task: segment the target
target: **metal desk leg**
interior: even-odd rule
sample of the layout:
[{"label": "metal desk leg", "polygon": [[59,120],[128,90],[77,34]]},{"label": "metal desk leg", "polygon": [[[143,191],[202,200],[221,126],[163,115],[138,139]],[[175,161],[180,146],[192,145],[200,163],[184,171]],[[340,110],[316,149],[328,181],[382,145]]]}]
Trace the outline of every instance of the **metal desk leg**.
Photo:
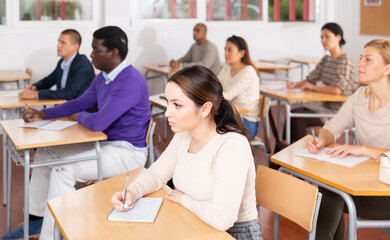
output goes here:
[{"label": "metal desk leg", "polygon": [[146,70],[145,73],[145,80],[147,81],[148,80],[149,70]]},{"label": "metal desk leg", "polygon": [[[278,135],[281,131],[280,130],[281,121],[282,123],[281,117],[280,102],[279,98],[277,101],[277,129]],[[282,139],[282,137],[279,138]]]},{"label": "metal desk leg", "polygon": [[61,232],[56,222],[55,221],[53,235],[53,240],[61,240],[61,236],[62,236]]},{"label": "metal desk leg", "polygon": [[24,150],[25,163],[24,170],[24,240],[28,240],[29,236],[29,183],[30,163],[30,159],[29,150]]},{"label": "metal desk leg", "polygon": [[167,124],[168,126],[167,116],[166,118],[164,114],[163,121],[163,135],[164,139],[167,139]]},{"label": "metal desk leg", "polygon": [[100,146],[99,141],[96,141],[95,144],[96,151],[97,157],[97,164],[98,180],[99,182],[102,181],[102,167],[100,153]]},{"label": "metal desk leg", "polygon": [[[7,158],[6,149],[6,142],[7,140],[5,132],[3,130],[2,137],[2,141],[3,139],[2,146],[3,154],[2,158],[3,164],[3,205],[7,205],[7,180],[7,163],[6,156]],[[1,114],[1,120],[5,120],[6,116],[5,117],[6,113],[5,109],[0,108]]]},{"label": "metal desk leg", "polygon": [[286,114],[286,140],[289,145],[291,142],[291,107],[289,102],[287,101],[285,102]]},{"label": "metal desk leg", "polygon": [[280,219],[280,215],[276,213],[274,213],[273,216],[274,217],[273,220],[273,240],[278,240],[279,238],[279,233]]},{"label": "metal desk leg", "polygon": [[[8,160],[7,158],[8,164],[8,189],[7,187],[8,192],[7,199],[8,197],[7,212],[7,233],[10,232],[11,228],[11,194],[12,180],[12,161],[10,152],[8,152]],[[5,159],[4,160],[5,162]]]}]

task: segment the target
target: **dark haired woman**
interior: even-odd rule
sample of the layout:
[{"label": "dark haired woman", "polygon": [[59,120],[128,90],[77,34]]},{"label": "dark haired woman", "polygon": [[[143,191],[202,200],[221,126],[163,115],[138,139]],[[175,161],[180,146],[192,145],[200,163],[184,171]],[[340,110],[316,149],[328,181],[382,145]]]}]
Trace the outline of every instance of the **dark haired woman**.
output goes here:
[{"label": "dark haired woman", "polygon": [[[325,50],[329,51],[330,55],[325,55],[317,65],[315,69],[308,75],[306,79],[296,83],[292,82],[287,82],[287,87],[291,89],[296,88],[330,94],[350,96],[353,92],[353,79],[355,70],[352,60],[342,51],[341,46],[345,44],[342,27],[335,23],[326,23],[321,30],[321,41]],[[306,126],[322,126],[325,119],[313,118],[291,118],[291,142],[296,141],[306,135]],[[324,102],[304,107],[298,108],[293,110],[294,113],[336,113],[342,105],[342,102]]]},{"label": "dark haired woman", "polygon": [[251,139],[257,134],[259,123],[259,99],[260,95],[259,90],[259,78],[250,58],[249,51],[246,41],[242,38],[234,35],[228,38],[225,47],[225,57],[226,63],[223,67],[218,76],[223,86],[223,96],[234,104],[234,105],[250,110],[250,113],[242,114],[242,117],[246,127],[250,133]]},{"label": "dark haired woman", "polygon": [[191,211],[208,224],[217,230],[226,231],[237,239],[263,239],[258,218],[255,195],[255,172],[252,155],[249,143],[246,137],[247,132],[241,118],[228,101],[223,98],[221,83],[209,69],[201,66],[194,66],[180,71],[173,75],[169,80],[165,90],[165,94],[167,101],[167,109],[165,114],[171,127],[172,131],[176,133],[168,146],[157,161],[128,187],[125,204],[123,205],[123,191],[115,193],[112,198],[112,202],[117,211],[128,210],[135,201],[145,195],[161,188],[172,178],[176,189],[168,193],[166,198],[180,204]]}]

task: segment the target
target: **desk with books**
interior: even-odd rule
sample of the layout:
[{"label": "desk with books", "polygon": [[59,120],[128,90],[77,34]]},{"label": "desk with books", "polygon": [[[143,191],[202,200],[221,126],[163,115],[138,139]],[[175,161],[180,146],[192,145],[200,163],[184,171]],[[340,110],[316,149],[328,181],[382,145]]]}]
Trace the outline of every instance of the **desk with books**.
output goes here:
[{"label": "desk with books", "polygon": [[[21,100],[16,94],[20,91],[14,90],[9,90],[5,91],[0,91],[0,116],[1,120],[6,120],[6,109],[13,109],[18,108],[31,107],[51,105],[55,105],[60,104],[66,102],[66,100],[60,99],[55,99],[33,100]],[[5,148],[6,144],[6,136],[7,135],[3,134],[3,149],[2,153],[3,157],[2,156],[3,166],[3,205],[7,204],[6,183],[6,168],[7,170],[6,163],[6,152],[7,152]]]},{"label": "desk with books", "polygon": [[[112,193],[122,190],[124,186],[126,175],[125,173],[81,189],[69,194],[48,201],[48,207],[55,220],[57,227],[55,231],[55,239],[60,239],[60,230],[65,239],[93,239],[97,240],[104,239],[141,239],[146,240],[163,239],[208,239],[212,240],[217,239],[234,239],[228,233],[216,230],[201,220],[194,214],[177,203],[164,199],[156,219],[154,223],[114,222],[107,221],[107,217],[113,208],[111,201]],[[130,182],[134,180],[145,168],[139,168],[134,170],[130,171]],[[145,197],[163,197],[166,193],[165,189],[161,189],[156,192]]]},{"label": "desk with books", "polygon": [[[97,160],[97,170],[99,180],[102,180],[100,158],[100,148],[99,141],[106,140],[107,136],[102,132],[94,132],[86,128],[82,124],[77,124],[62,131],[49,131],[18,127],[24,124],[23,119],[17,119],[13,120],[6,120],[0,121],[0,124],[4,131],[4,135],[8,138],[8,144],[5,145],[8,152],[8,177],[7,196],[8,200],[7,209],[7,232],[10,232],[11,214],[11,210],[12,160],[19,166],[24,166],[24,239],[28,240],[29,212],[29,177],[31,168],[53,165],[59,165],[78,161]],[[74,159],[60,159],[50,147],[55,146],[80,143],[85,143],[88,142],[95,142],[96,155],[89,157]],[[37,148],[44,148],[50,153],[51,159],[35,159],[30,155],[30,151],[34,151]]]},{"label": "desk with books", "polygon": [[357,219],[356,207],[351,196],[390,196],[390,186],[383,183],[379,182],[379,164],[373,158],[352,167],[347,167],[334,164],[327,162],[294,155],[295,152],[300,151],[306,148],[308,139],[312,136],[307,136],[294,143],[271,157],[271,161],[281,166],[280,171],[289,173],[336,193],[344,199],[348,208],[349,219],[348,226],[348,233],[349,239],[356,240],[357,228],[369,228],[390,227],[390,220],[378,221]]}]

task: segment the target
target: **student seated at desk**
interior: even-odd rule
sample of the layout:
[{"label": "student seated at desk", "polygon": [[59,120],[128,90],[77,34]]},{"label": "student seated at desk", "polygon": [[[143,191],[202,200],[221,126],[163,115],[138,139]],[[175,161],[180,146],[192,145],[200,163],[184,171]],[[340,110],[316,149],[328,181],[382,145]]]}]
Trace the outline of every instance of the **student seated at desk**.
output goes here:
[{"label": "student seated at desk", "polygon": [[[75,29],[65,29],[60,35],[58,39],[57,50],[57,55],[61,57],[54,71],[46,77],[30,86],[29,86],[23,91],[18,94],[21,99],[64,99],[68,100],[76,98],[82,95],[87,90],[95,76],[93,68],[91,63],[87,57],[78,53],[82,39],[80,34]],[[56,90],[50,90],[50,88],[56,84]]]},{"label": "student seated at desk", "polygon": [[[100,153],[103,178],[108,178],[145,165],[147,156],[147,148],[145,142],[147,130],[151,116],[149,100],[149,91],[145,80],[139,72],[125,60],[128,50],[128,40],[126,34],[119,27],[110,26],[97,29],[93,35],[91,59],[96,68],[102,71],[94,80],[90,88],[80,97],[57,106],[39,111],[32,109],[24,110],[24,120],[33,120],[46,119],[70,116],[92,131],[102,131],[108,136],[108,141],[102,143]],[[74,191],[76,181],[83,182],[97,179],[96,159],[57,166],[53,166],[34,168],[31,175],[29,207],[30,221],[30,235],[41,232],[40,239],[53,239],[54,220],[47,208],[46,204],[48,200],[65,194]],[[93,156],[96,152],[95,148],[91,148],[90,144],[80,144],[75,147],[69,145],[54,147],[52,151],[69,153],[67,157]],[[17,239],[23,237],[23,225],[18,230],[4,235],[2,239]],[[84,112],[96,104],[98,105],[98,111],[94,113]],[[36,151],[35,159],[46,153],[41,148]]]},{"label": "student seated at desk", "polygon": [[123,191],[115,193],[111,199],[114,206],[119,211],[128,210],[136,200],[163,187],[172,177],[176,189],[168,193],[166,198],[180,204],[191,211],[206,223],[218,230],[227,232],[237,239],[262,239],[255,197],[255,168],[249,143],[246,137],[247,131],[239,115],[228,101],[223,98],[221,84],[217,77],[207,68],[200,66],[194,66],[180,71],[173,75],[169,80],[165,90],[165,94],[168,105],[165,114],[171,127],[172,131],[176,133],[168,146],[157,161],[128,187],[125,204],[122,204],[124,195]]},{"label": "student seated at desk", "polygon": [[[349,129],[355,126],[359,145],[343,145],[332,149],[328,153],[336,156],[343,157],[347,155],[364,155],[374,159],[390,149],[390,40],[380,39],[370,41],[366,44],[360,60],[357,65],[359,72],[359,81],[367,86],[359,88],[347,101],[332,120],[327,122],[324,127],[318,138],[312,139],[308,142],[308,148],[310,152],[315,153],[327,145],[334,142],[336,137],[343,133],[343,129]],[[325,189],[321,189],[323,194],[317,226],[317,234],[316,239],[343,239],[344,233],[344,224],[342,215],[344,207],[344,200],[338,195]],[[386,220],[390,219],[390,197],[386,196],[378,196],[376,197],[353,197],[356,207],[358,217],[371,219]]]},{"label": "student seated at desk", "polygon": [[177,60],[170,60],[169,66],[173,68],[187,67],[197,65],[205,66],[211,70],[216,74],[218,74],[221,66],[219,57],[218,50],[215,44],[206,39],[207,29],[206,25],[202,23],[195,24],[193,31],[193,37],[196,43],[194,43],[186,54],[182,57]]},{"label": "student seated at desk", "polygon": [[[337,23],[326,23],[321,30],[321,41],[325,50],[329,51],[330,55],[325,55],[317,65],[315,69],[308,75],[306,79],[296,83],[288,81],[287,86],[289,89],[298,88],[305,90],[314,91],[323,93],[350,96],[353,92],[353,83],[354,71],[355,71],[352,60],[341,50],[341,46],[345,44],[345,40],[343,37],[343,30]],[[323,119],[317,118],[291,118],[291,142],[294,142],[306,135],[306,126],[319,126],[323,125]],[[342,102],[325,102],[323,103],[297,108],[292,111],[295,113],[336,113],[342,105]]]},{"label": "student seated at desk", "polygon": [[234,35],[228,38],[225,47],[225,58],[226,62],[218,76],[223,86],[223,93],[224,97],[235,105],[250,110],[250,113],[242,114],[242,117],[246,127],[250,133],[252,139],[255,137],[258,131],[259,123],[259,100],[260,96],[259,91],[259,77],[250,58],[249,51],[246,41],[242,38]]}]

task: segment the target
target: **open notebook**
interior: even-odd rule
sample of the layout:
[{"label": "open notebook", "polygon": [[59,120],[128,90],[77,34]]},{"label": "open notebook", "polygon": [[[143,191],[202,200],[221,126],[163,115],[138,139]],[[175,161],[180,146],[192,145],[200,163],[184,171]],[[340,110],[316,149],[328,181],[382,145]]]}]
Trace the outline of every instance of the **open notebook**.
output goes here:
[{"label": "open notebook", "polygon": [[331,156],[325,153],[332,148],[323,148],[320,152],[319,154],[314,154],[309,152],[307,148],[305,149],[294,153],[295,155],[310,158],[328,162],[335,164],[344,166],[348,167],[352,167],[369,159],[369,157],[365,156],[356,156],[348,155],[342,158],[343,159],[338,159],[339,155],[333,158],[329,157]]},{"label": "open notebook", "polygon": [[44,130],[49,130],[60,131],[67,128],[72,126],[78,124],[78,123],[74,121],[70,121],[54,120],[56,121],[48,120],[38,120],[40,121],[29,122],[22,125],[19,127],[30,128],[34,128]]},{"label": "open notebook", "polygon": [[129,222],[142,222],[153,223],[155,220],[159,210],[163,201],[163,198],[141,198],[135,202],[133,208],[125,212],[120,212],[115,209],[113,209],[106,219],[110,221]]}]

